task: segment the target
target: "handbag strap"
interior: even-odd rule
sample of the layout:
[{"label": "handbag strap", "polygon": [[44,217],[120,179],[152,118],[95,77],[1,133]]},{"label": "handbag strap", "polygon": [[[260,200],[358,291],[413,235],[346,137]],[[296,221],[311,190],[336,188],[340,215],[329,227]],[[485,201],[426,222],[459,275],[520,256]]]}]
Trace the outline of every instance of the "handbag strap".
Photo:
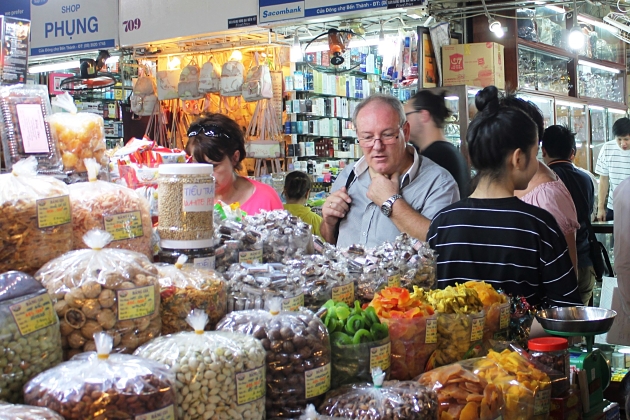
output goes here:
[{"label": "handbag strap", "polygon": [[604,264],[605,262],[606,269],[611,277],[614,277],[614,271],[608,255],[608,251],[605,248],[603,244],[598,241],[590,220],[587,220],[587,228],[589,236],[588,241],[599,249],[604,259]]}]

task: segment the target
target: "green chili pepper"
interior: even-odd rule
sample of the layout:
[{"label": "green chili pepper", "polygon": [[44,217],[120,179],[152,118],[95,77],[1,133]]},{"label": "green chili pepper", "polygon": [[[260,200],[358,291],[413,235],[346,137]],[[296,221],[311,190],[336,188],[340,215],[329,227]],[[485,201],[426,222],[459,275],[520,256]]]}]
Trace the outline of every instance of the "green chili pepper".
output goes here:
[{"label": "green chili pepper", "polygon": [[369,331],[364,329],[360,329],[355,333],[353,338],[352,341],[353,344],[359,344],[363,342],[369,342],[374,341],[374,337],[373,336]]}]

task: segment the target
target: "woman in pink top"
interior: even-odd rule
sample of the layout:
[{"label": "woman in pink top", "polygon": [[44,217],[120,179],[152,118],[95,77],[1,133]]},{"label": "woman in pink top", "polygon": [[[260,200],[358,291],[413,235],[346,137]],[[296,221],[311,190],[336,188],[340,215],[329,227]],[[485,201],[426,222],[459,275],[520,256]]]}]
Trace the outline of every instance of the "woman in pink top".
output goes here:
[{"label": "woman in pink top", "polygon": [[193,157],[194,161],[201,163],[209,163],[214,165],[215,189],[215,200],[230,204],[238,202],[242,210],[251,215],[256,214],[263,210],[280,210],[284,208],[278,195],[273,188],[265,184],[238,175],[237,171],[242,169],[241,161],[246,157],[243,132],[238,124],[227,116],[220,114],[206,114],[191,125],[188,130],[188,142],[186,146],[186,152]]}]

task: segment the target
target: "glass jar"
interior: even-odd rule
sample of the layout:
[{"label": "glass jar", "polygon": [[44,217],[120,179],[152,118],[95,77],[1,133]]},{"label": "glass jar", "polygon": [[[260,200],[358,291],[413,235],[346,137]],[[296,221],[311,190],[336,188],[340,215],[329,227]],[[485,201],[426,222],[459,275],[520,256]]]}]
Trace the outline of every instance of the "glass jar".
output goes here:
[{"label": "glass jar", "polygon": [[174,264],[181,255],[186,255],[188,259],[187,263],[193,264],[195,268],[215,270],[215,248],[213,239],[205,241],[194,241],[194,245],[202,244],[202,247],[196,248],[191,247],[187,241],[174,241],[164,240],[160,242],[161,251],[158,254],[158,261],[163,263]]},{"label": "glass jar", "polygon": [[[204,248],[202,242],[213,239],[213,216],[215,183],[213,175],[213,166],[209,164],[164,164],[159,166],[158,191],[158,199],[159,219],[158,232],[161,240],[190,242],[186,248]],[[179,249],[184,247],[164,246]],[[200,244],[195,244],[196,240]]]},{"label": "glass jar", "polygon": [[568,343],[567,339],[559,337],[541,337],[528,340],[528,346],[531,357],[538,362],[554,370],[564,374],[565,377],[568,378],[570,369]]}]

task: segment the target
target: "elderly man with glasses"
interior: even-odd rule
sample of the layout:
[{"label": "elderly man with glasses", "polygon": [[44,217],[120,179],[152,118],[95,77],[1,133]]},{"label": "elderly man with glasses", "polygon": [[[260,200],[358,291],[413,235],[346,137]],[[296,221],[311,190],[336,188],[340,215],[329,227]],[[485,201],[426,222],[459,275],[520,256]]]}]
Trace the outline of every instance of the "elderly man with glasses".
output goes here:
[{"label": "elderly man with glasses", "polygon": [[457,183],[449,173],[429,159],[419,156],[413,147],[407,144],[411,131],[401,102],[391,95],[375,94],[358,105],[354,111],[353,120],[364,156],[353,165],[349,166],[337,177],[332,190],[322,209],[323,221],[320,228],[321,235],[330,243],[343,247],[353,244],[362,244],[368,247],[375,247],[387,241],[393,241],[402,232],[424,241],[432,218],[441,209],[460,199]]}]

